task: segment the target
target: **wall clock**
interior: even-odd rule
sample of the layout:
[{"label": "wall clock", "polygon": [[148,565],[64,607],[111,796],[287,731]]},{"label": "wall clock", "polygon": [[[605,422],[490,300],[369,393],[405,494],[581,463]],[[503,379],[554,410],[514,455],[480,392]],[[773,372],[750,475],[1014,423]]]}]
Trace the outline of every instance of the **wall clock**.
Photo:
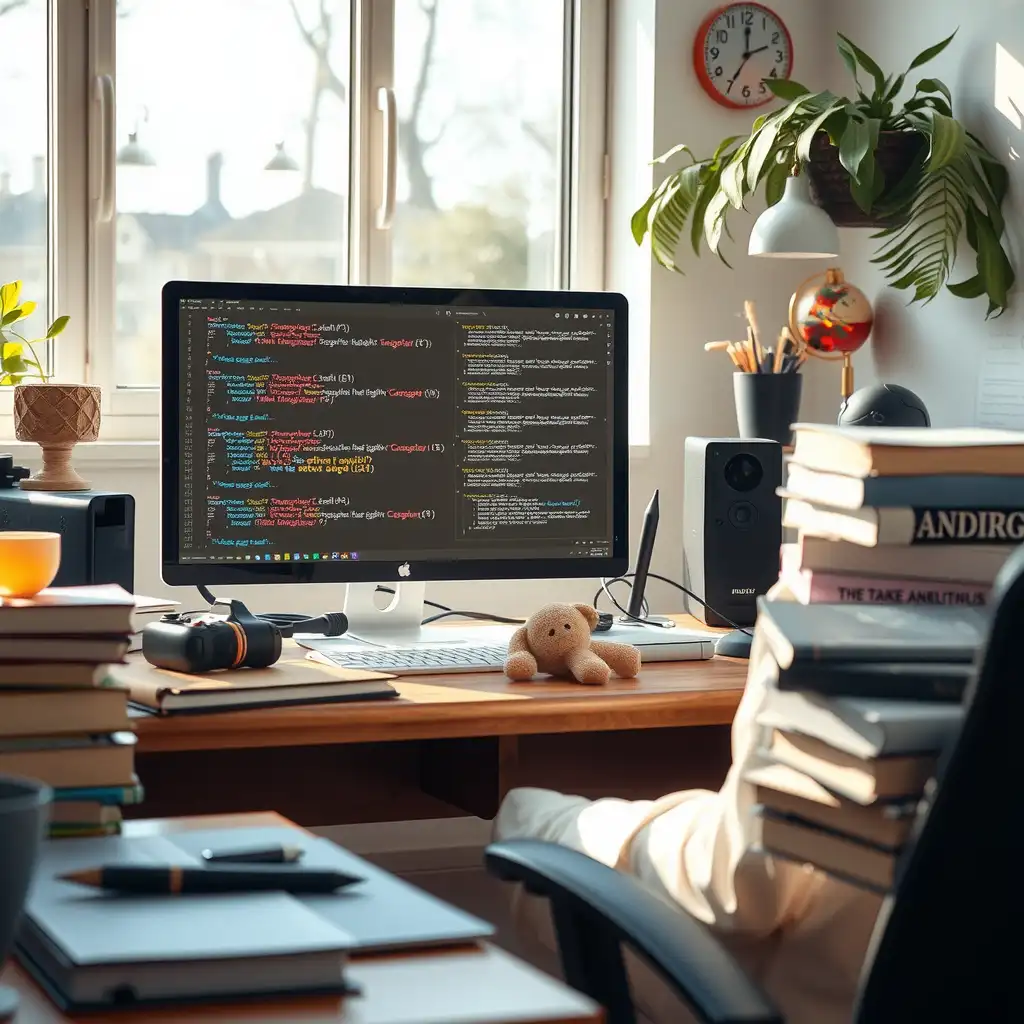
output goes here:
[{"label": "wall clock", "polygon": [[733,109],[753,108],[769,103],[775,98],[762,79],[768,78],[788,79],[793,67],[793,47],[790,33],[781,18],[767,7],[758,3],[740,2],[727,4],[712,11],[700,26],[694,43],[694,61],[696,73],[703,88],[716,102]]}]

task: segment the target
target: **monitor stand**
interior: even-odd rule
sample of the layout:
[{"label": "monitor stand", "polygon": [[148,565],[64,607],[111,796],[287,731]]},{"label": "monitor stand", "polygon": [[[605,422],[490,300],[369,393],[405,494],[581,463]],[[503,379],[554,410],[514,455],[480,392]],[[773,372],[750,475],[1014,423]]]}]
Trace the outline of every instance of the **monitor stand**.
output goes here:
[{"label": "monitor stand", "polygon": [[344,610],[349,622],[347,636],[367,643],[388,646],[402,645],[419,642],[423,639],[421,623],[424,616],[425,583],[403,581],[393,584],[395,593],[390,596],[389,602],[382,607],[377,604],[377,583],[348,583]]}]

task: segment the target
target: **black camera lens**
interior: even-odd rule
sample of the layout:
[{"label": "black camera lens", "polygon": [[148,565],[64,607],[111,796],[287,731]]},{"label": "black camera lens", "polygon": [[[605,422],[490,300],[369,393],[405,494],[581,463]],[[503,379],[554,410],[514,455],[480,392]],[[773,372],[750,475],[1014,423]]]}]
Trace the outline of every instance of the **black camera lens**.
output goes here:
[{"label": "black camera lens", "polygon": [[759,460],[750,454],[739,454],[729,459],[724,468],[724,476],[728,485],[736,491],[745,492],[755,489],[762,481],[764,473],[763,468]]}]

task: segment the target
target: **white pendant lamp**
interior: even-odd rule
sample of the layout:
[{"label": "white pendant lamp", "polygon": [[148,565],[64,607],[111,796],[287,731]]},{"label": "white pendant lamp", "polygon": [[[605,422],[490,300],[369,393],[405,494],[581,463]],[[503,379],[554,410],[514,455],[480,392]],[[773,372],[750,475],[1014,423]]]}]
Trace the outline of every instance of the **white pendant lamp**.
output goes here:
[{"label": "white pendant lamp", "polygon": [[795,259],[834,258],[839,255],[839,240],[838,229],[827,213],[812,202],[807,178],[795,170],[786,182],[782,198],[758,217],[751,233],[748,250],[749,255],[766,257]]}]

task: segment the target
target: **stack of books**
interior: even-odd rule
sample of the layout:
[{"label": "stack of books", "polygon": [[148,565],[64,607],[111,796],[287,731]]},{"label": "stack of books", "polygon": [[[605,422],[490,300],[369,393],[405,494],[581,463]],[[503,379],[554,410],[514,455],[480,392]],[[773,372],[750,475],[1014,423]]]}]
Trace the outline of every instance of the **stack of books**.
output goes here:
[{"label": "stack of books", "polygon": [[52,837],[114,834],[120,830],[122,805],[141,801],[142,792],[134,772],[134,737],[127,711],[127,691],[116,685],[108,666],[123,660],[133,630],[134,598],[118,588],[51,588],[30,599],[0,599],[0,773],[33,777],[54,787],[50,832]]},{"label": "stack of books", "polygon": [[795,599],[806,604],[817,602],[981,606],[986,605],[994,578],[1013,548],[1024,540],[1024,433],[980,429],[884,428],[798,424],[784,489],[784,526],[798,530],[797,543],[783,545],[780,578]]},{"label": "stack of books", "polygon": [[754,789],[760,847],[776,856],[807,864],[863,888],[884,893],[894,886],[899,855],[910,839],[918,805],[944,748],[955,739],[962,720],[961,698],[971,675],[971,662],[984,636],[985,610],[944,606],[892,608],[761,600],[757,628],[760,640],[750,667],[751,679],[767,690],[755,721],[761,730],[762,762],[744,775]]}]

